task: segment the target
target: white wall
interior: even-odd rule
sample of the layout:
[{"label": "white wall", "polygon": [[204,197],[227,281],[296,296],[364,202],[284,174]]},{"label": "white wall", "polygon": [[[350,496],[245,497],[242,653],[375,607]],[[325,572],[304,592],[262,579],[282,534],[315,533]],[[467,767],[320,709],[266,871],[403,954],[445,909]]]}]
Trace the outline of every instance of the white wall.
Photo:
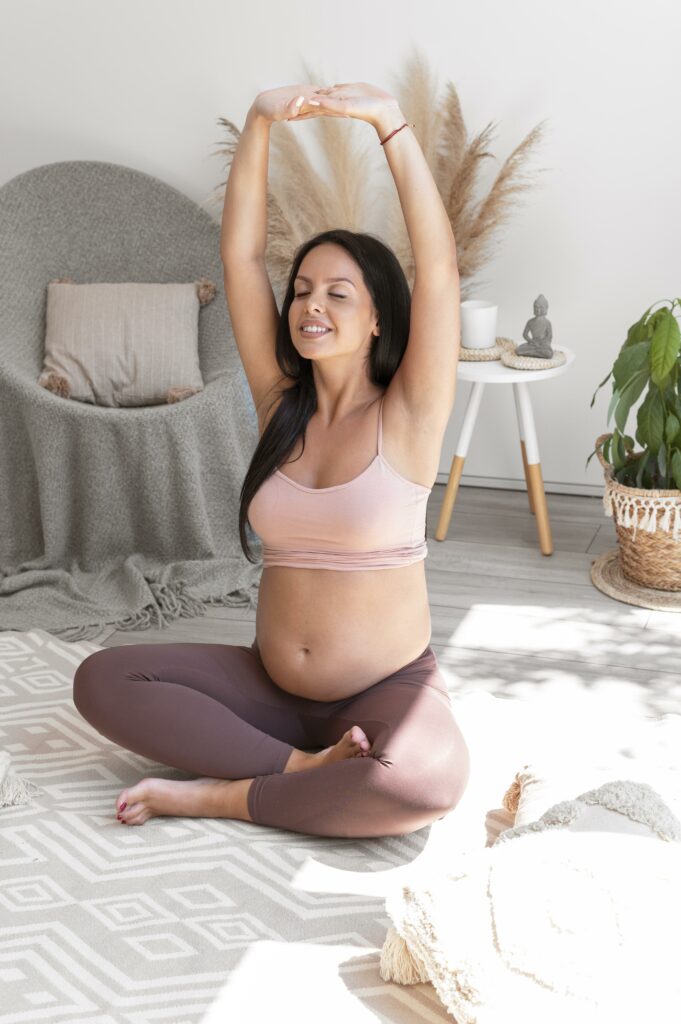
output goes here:
[{"label": "white wall", "polygon": [[[499,126],[480,189],[488,188],[504,159],[536,123],[548,119],[545,142],[530,166],[549,168],[506,226],[496,257],[487,265],[474,295],[499,301],[498,333],[519,340],[538,292],[548,297],[555,344],[573,347],[578,357],[567,374],[530,387],[546,490],[600,495],[603,475],[596,457],[584,468],[595,438],[604,431],[610,384],[602,389],[593,410],[590,397],[609,370],[630,325],[655,301],[681,295],[679,233],[681,226],[681,77],[678,70],[681,14],[675,0],[573,0],[560,4],[533,0],[457,2],[283,0],[245,4],[215,0],[124,0],[115,4],[101,0],[0,0],[0,184],[32,167],[61,160],[90,159],[126,164],[158,176],[202,204],[223,178],[224,162],[213,153],[226,141],[216,119],[223,115],[241,127],[248,107],[259,89],[305,80],[303,60],[326,82],[365,80],[390,88],[413,43],[428,55],[442,88],[449,79],[456,85],[471,136],[492,120]],[[487,387],[461,483],[525,487],[511,389]],[[446,480],[470,385],[461,382],[442,452],[440,483]],[[315,121],[297,126],[313,138]],[[351,130],[374,131],[357,121]]]}]

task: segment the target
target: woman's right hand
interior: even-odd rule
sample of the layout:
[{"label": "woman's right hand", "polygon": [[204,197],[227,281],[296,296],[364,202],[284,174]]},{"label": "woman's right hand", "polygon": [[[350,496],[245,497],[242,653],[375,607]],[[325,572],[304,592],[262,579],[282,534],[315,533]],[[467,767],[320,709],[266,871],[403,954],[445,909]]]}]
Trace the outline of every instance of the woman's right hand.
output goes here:
[{"label": "woman's right hand", "polygon": [[271,123],[276,121],[289,120],[301,120],[320,115],[319,108],[321,104],[318,98],[313,97],[315,92],[320,87],[313,84],[305,84],[285,86],[260,92],[256,97],[253,103],[253,107],[257,113]]}]

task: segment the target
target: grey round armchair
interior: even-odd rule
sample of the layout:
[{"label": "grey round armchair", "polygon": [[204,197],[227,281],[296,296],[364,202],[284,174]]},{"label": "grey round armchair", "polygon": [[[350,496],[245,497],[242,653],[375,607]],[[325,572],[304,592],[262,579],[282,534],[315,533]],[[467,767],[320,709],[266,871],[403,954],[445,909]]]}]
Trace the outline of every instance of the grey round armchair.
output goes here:
[{"label": "grey round armchair", "polygon": [[[67,161],[40,166],[15,177],[0,188],[0,629],[43,628],[68,640],[95,637],[106,623],[121,629],[164,623],[166,618],[202,613],[205,603],[254,605],[261,568],[245,560],[238,538],[239,490],[258,437],[256,415],[234,338],[224,296],[219,225],[193,201],[158,178],[127,167],[97,161]],[[78,282],[189,282],[205,276],[216,284],[216,297],[199,314],[199,356],[205,390],[176,404],[133,408],[108,408],[74,401],[52,394],[37,383],[42,368],[47,282],[66,275]]]}]

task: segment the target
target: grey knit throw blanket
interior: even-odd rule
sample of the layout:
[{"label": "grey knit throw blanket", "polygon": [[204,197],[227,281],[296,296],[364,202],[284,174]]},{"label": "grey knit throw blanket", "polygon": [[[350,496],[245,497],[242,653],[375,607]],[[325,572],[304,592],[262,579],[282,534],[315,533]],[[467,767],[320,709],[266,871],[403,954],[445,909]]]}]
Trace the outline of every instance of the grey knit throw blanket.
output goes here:
[{"label": "grey knit throw blanket", "polygon": [[[108,626],[123,630],[163,626],[173,619],[204,614],[208,604],[256,606],[262,561],[252,565],[243,555],[238,534],[239,492],[258,437],[257,418],[234,339],[224,295],[219,227],[201,207],[172,187],[143,172],[105,162],[71,161],[45,165],[22,173],[0,187],[0,630],[28,630],[37,626],[67,641],[90,640]],[[175,404],[136,408],[102,407],[59,397],[36,384],[42,367],[47,282],[62,275],[81,282],[191,282],[207,276],[216,286],[216,297],[199,312],[199,354],[205,390]],[[254,553],[261,558],[260,542],[247,526]]]}]

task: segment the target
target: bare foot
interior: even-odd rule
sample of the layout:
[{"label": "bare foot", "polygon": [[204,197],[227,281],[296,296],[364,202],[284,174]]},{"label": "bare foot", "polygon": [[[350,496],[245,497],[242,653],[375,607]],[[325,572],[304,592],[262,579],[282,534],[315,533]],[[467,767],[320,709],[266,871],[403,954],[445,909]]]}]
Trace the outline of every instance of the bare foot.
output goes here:
[{"label": "bare foot", "polygon": [[[242,780],[228,780],[206,777],[186,781],[151,778],[145,778],[135,785],[121,791],[116,801],[117,817],[125,824],[140,825],[155,816],[229,817],[229,789]],[[121,804],[126,804],[124,810],[120,811]]]},{"label": "bare foot", "polygon": [[339,742],[333,746],[311,755],[317,762],[317,766],[341,760],[359,756],[368,756],[370,752],[370,743],[363,730],[359,726],[355,725],[344,734]]},{"label": "bare foot", "polygon": [[[231,780],[204,777],[186,781],[151,778],[145,778],[132,787],[122,790],[116,801],[117,817],[125,824],[140,825],[155,816],[231,817],[239,803],[244,804],[244,783],[251,780]],[[345,733],[337,744],[319,752],[309,755],[309,762],[300,767],[312,768],[343,759],[370,755],[370,742],[361,728],[356,725]],[[126,805],[121,812],[121,804]]]}]

